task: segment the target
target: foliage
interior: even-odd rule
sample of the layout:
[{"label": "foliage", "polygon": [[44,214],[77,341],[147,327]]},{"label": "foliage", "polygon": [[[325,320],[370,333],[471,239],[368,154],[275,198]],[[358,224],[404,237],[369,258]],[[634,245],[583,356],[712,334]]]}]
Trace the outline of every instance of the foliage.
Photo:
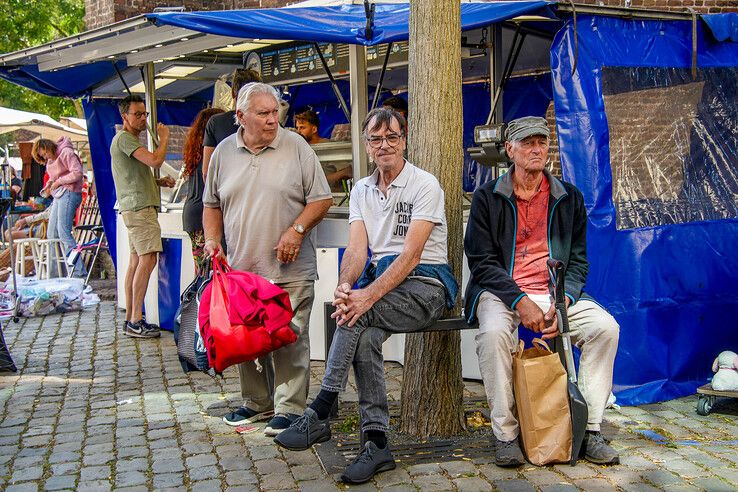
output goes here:
[{"label": "foliage", "polygon": [[[34,46],[77,33],[84,30],[84,0],[0,0],[0,52],[6,53]],[[47,114],[53,118],[78,114],[77,107],[71,100],[46,96],[0,79],[0,106],[21,110]]]}]

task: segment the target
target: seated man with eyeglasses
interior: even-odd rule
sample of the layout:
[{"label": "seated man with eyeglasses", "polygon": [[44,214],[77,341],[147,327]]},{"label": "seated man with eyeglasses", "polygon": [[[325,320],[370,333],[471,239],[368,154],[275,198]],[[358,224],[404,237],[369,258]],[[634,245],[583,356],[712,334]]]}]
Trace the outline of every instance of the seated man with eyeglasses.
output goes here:
[{"label": "seated man with eyeglasses", "polygon": [[[319,394],[302,416],[274,439],[288,450],[305,450],[315,443],[330,440],[329,412],[340,391],[345,388],[349,369],[353,364],[356,381],[365,446],[343,473],[342,480],[349,483],[367,482],[378,472],[396,468],[387,440],[389,417],[383,367],[382,344],[393,333],[407,333],[421,330],[435,322],[447,307],[453,307],[457,285],[447,261],[447,231],[443,191],[433,175],[416,167],[404,159],[406,124],[404,117],[390,108],[377,108],[367,115],[362,128],[368,154],[377,167],[373,174],[358,181],[351,192],[349,244],[343,256],[333,303],[338,326],[329,352],[326,370]],[[368,248],[372,251],[371,262],[366,266]]]}]

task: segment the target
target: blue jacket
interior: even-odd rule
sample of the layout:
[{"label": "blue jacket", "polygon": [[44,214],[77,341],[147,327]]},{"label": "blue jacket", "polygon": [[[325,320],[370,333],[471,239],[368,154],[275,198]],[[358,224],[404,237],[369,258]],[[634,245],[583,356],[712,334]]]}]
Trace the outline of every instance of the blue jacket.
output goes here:
[{"label": "blue jacket", "polygon": [[[455,304],[456,296],[458,292],[458,285],[450,267],[448,264],[418,264],[408,276],[419,276],[433,278],[439,280],[443,285],[446,291],[446,305],[447,309],[452,309]],[[379,260],[376,267],[368,263],[357,283],[358,288],[363,288],[367,286],[382,274],[399,255],[390,255]]]},{"label": "blue jacket", "polygon": [[[465,316],[470,324],[476,320],[477,301],[482,292],[487,291],[497,296],[512,310],[525,294],[512,278],[516,246],[517,216],[516,199],[513,192],[512,168],[505,175],[480,187],[474,194],[464,242],[464,246],[471,274],[465,294]],[[586,233],[587,217],[582,194],[574,185],[559,180],[544,170],[550,185],[550,194],[548,208],[548,247],[550,257],[563,261],[566,267],[565,283],[567,296],[573,304],[582,296],[588,270],[586,251]]]}]

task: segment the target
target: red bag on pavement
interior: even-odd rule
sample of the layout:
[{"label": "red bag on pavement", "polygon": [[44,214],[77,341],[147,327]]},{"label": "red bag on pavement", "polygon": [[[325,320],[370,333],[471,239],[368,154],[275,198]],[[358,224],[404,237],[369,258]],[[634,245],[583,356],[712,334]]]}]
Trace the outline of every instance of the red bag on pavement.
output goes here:
[{"label": "red bag on pavement", "polygon": [[288,293],[262,277],[253,273],[233,270],[225,261],[213,259],[213,279],[203,292],[198,314],[201,334],[206,346],[210,366],[219,372],[232,365],[259,358],[281,347],[296,341],[296,334],[290,326],[293,313]]}]

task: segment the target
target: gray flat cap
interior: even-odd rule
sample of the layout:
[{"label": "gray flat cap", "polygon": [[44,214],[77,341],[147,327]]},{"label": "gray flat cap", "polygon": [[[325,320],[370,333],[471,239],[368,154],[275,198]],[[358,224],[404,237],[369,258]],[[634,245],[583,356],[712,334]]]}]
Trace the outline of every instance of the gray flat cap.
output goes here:
[{"label": "gray flat cap", "polygon": [[528,116],[515,119],[508,123],[506,133],[506,140],[511,141],[519,141],[533,135],[540,135],[548,137],[550,136],[550,132],[546,118],[539,117]]}]

